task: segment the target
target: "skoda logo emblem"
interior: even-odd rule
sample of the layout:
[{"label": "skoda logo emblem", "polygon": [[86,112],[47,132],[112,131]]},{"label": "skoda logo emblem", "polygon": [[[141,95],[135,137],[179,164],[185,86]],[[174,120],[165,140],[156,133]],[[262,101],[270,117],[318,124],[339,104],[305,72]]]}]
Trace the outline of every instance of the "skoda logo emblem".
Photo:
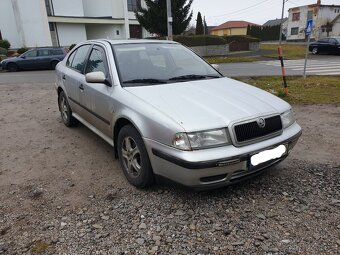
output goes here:
[{"label": "skoda logo emblem", "polygon": [[259,118],[257,121],[257,123],[260,128],[264,128],[266,124],[264,119],[263,118]]}]

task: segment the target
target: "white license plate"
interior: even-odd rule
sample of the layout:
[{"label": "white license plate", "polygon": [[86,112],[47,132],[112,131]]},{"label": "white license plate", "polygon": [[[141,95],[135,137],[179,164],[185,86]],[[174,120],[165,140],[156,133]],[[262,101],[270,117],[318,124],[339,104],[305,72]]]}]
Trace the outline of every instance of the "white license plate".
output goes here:
[{"label": "white license plate", "polygon": [[252,166],[256,166],[262,163],[264,163],[271,160],[277,159],[281,157],[286,153],[287,149],[285,145],[279,145],[279,146],[273,149],[263,151],[259,153],[252,156],[251,155],[250,162]]}]

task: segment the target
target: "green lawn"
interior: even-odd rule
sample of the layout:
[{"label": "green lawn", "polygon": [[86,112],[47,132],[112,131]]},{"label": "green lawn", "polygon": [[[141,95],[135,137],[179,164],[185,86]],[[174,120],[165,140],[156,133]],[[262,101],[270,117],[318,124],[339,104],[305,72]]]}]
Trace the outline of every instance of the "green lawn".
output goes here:
[{"label": "green lawn", "polygon": [[[304,45],[286,44],[282,44],[283,55],[284,59],[300,59],[305,57],[306,46]],[[262,50],[273,51],[272,53],[264,54],[265,57],[270,57],[277,58],[278,56],[278,44],[263,44],[263,42],[260,46],[261,51]]]},{"label": "green lawn", "polygon": [[267,77],[240,77],[236,78],[236,79],[255,86],[265,90],[279,96],[285,100],[290,103],[297,104],[319,104],[340,103],[340,76],[309,76],[305,79],[302,77],[287,77],[287,80],[289,92],[288,97],[283,94],[282,78],[278,76],[271,77],[265,76]]}]

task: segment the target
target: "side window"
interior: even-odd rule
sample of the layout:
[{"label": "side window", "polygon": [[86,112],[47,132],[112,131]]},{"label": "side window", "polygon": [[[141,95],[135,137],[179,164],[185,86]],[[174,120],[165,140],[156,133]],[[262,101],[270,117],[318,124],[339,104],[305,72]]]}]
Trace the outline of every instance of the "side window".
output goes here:
[{"label": "side window", "polygon": [[63,53],[62,49],[54,49],[50,50],[50,55],[63,55]]},{"label": "side window", "polygon": [[92,45],[84,45],[80,47],[79,47],[76,52],[73,60],[71,64],[70,62],[70,67],[71,67],[76,70],[80,72],[81,73],[83,72],[85,67],[86,61],[86,57],[89,50],[91,46]]},{"label": "side window", "polygon": [[41,49],[39,50],[38,51],[38,56],[41,57],[49,56],[49,50],[47,49]]},{"label": "side window", "polygon": [[335,39],[330,38],[329,41],[330,44],[335,45],[337,44]]},{"label": "side window", "polygon": [[105,59],[105,55],[104,51],[100,48],[98,47],[94,47],[92,50],[88,60],[85,73],[100,71],[103,72],[107,77],[107,71]]},{"label": "side window", "polygon": [[71,53],[71,54],[68,58],[66,64],[66,66],[71,66],[72,63],[74,58],[77,51],[76,49],[75,51]]},{"label": "side window", "polygon": [[28,52],[24,55],[26,58],[30,58],[38,56],[37,55],[37,51],[35,50],[33,50]]}]

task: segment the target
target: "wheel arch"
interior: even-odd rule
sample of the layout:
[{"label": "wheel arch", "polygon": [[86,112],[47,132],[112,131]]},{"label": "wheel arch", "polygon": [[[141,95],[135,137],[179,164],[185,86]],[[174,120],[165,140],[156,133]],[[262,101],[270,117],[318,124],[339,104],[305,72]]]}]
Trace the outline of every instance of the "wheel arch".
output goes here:
[{"label": "wheel arch", "polygon": [[118,154],[117,145],[118,136],[119,132],[124,126],[129,125],[133,126],[142,137],[140,130],[137,127],[129,118],[125,117],[121,117],[116,120],[113,130],[113,136],[114,150],[115,158],[118,158]]}]

